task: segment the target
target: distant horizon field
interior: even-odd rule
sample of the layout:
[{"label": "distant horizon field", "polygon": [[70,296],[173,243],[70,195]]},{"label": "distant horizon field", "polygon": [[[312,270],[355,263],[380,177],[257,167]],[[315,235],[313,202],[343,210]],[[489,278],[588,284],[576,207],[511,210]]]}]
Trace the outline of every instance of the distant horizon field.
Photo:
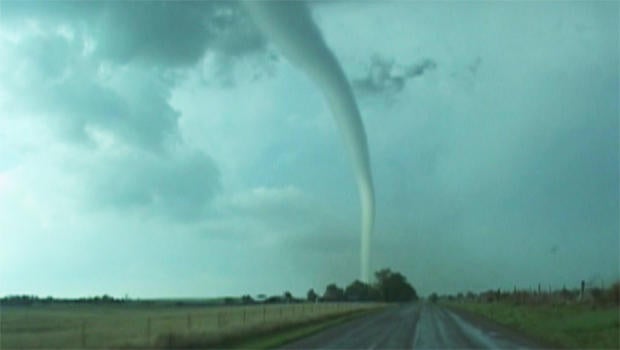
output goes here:
[{"label": "distant horizon field", "polygon": [[[209,303],[221,301],[222,302],[227,299],[241,300],[243,296],[235,295],[230,295],[207,297],[195,296],[197,297],[141,297],[137,296],[133,297],[117,297],[106,294],[97,294],[75,297],[53,296],[41,296],[33,294],[23,293],[16,294],[5,294],[0,296],[0,300],[15,297],[31,297],[36,298],[33,300],[44,301],[49,298],[54,301],[61,301],[59,302],[78,300],[90,300],[99,297],[108,296],[115,301],[126,302],[184,302],[188,301],[195,302],[202,302]],[[253,298],[254,302],[260,302],[258,298]]]},{"label": "distant horizon field", "polygon": [[95,305],[64,305],[60,304],[19,306],[3,306],[0,310],[0,348],[5,349],[36,348],[91,348],[151,345],[161,334],[172,333],[183,334],[201,332],[214,335],[264,324],[282,324],[377,307],[380,303],[293,303],[284,304],[237,305],[231,306],[206,306],[142,305],[113,304]]}]

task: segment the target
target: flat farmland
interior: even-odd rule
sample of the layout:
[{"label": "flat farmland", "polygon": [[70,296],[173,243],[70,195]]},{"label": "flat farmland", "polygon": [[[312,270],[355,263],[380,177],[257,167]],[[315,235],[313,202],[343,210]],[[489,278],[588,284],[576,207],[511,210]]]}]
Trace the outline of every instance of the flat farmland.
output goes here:
[{"label": "flat farmland", "polygon": [[60,304],[20,306],[3,306],[0,310],[0,349],[63,348],[99,348],[145,346],[152,344],[159,336],[172,333],[177,334],[202,333],[211,335],[228,334],[268,324],[283,324],[377,307],[382,304],[360,303],[307,303],[227,306],[199,306],[147,305],[127,303],[123,304],[89,305],[66,305]]}]

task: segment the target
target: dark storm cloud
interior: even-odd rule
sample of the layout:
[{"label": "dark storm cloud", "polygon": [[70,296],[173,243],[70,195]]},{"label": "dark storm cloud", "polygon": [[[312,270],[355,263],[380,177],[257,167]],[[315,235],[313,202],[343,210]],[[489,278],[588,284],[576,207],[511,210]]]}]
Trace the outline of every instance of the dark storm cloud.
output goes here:
[{"label": "dark storm cloud", "polygon": [[265,41],[235,2],[185,1],[163,1],[159,2],[118,2],[108,8],[99,24],[97,37],[102,45],[98,49],[103,57],[109,58],[117,62],[125,62],[135,59],[143,59],[148,62],[169,66],[178,66],[196,63],[202,56],[206,50],[211,50],[227,57],[233,58],[264,51]]},{"label": "dark storm cloud", "polygon": [[[264,42],[254,29],[251,23],[235,3],[205,2],[137,2],[133,1],[101,2],[46,2],[38,3],[10,1],[3,3],[3,21],[5,28],[27,27],[34,20],[41,29],[36,35],[27,35],[11,45],[11,53],[22,68],[14,72],[8,71],[3,79],[19,99],[14,104],[15,110],[46,115],[65,137],[77,141],[88,141],[87,126],[102,127],[113,131],[128,142],[152,149],[161,149],[162,145],[177,134],[178,113],[166,102],[176,79],[167,72],[171,69],[196,63],[208,49],[217,52],[219,71],[229,71],[236,58],[253,53],[263,53]],[[58,32],[58,26],[64,26],[71,33],[69,37]],[[132,66],[120,73],[116,70],[118,64]],[[115,73],[114,77],[106,76],[106,71]],[[89,49],[94,52],[85,54]]]},{"label": "dark storm cloud", "polygon": [[404,66],[397,64],[392,60],[388,60],[378,56],[374,56],[369,67],[366,76],[358,79],[354,79],[352,83],[355,89],[361,92],[369,94],[394,94],[403,90],[407,83],[407,81],[423,75],[426,71],[431,70],[436,68],[436,62],[430,59],[426,59],[414,64],[408,66]]},{"label": "dark storm cloud", "polygon": [[199,218],[219,187],[219,174],[213,161],[206,155],[192,150],[184,143],[178,129],[179,112],[170,105],[169,99],[183,68],[189,68],[200,60],[206,51],[212,50],[222,57],[220,65],[230,65],[236,57],[261,53],[264,45],[262,38],[254,33],[237,4],[201,1],[191,2],[129,2],[125,1],[103,2],[28,2],[8,1],[2,3],[2,29],[8,33],[19,33],[14,40],[3,40],[3,57],[15,68],[0,70],[3,88],[11,92],[12,99],[8,103],[6,118],[31,118],[57,132],[60,142],[83,146],[79,157],[96,160],[93,165],[84,159],[67,160],[67,165],[84,175],[81,179],[88,189],[88,206],[105,206],[123,210],[128,208],[143,209],[174,219],[183,220]]},{"label": "dark storm cloud", "polygon": [[[52,118],[65,137],[78,141],[88,141],[87,126],[93,125],[107,128],[116,132],[127,141],[155,149],[177,134],[176,125],[178,114],[167,102],[178,75],[173,70],[194,65],[208,50],[217,54],[215,79],[232,81],[230,72],[239,58],[250,55],[267,56],[265,42],[248,18],[235,2],[184,1],[137,1],[89,2],[61,1],[53,2],[3,1],[3,25],[6,29],[27,27],[34,22],[40,28],[36,34],[23,37],[16,43],[11,43],[12,54],[23,68],[2,77],[20,100],[15,105],[18,110],[43,114]],[[118,73],[119,66],[129,66],[126,70]],[[57,28],[63,28],[70,35],[63,35]],[[111,81],[106,71],[116,73]]]},{"label": "dark storm cloud", "polygon": [[96,55],[116,63],[127,63],[135,60],[141,62],[166,67],[191,65],[197,62],[207,50],[213,50],[228,56],[240,56],[263,51],[266,42],[258,33],[236,2],[186,1],[123,1],[101,2],[52,1],[44,2],[16,1],[4,1],[3,6],[3,21],[9,24],[27,20],[35,20],[56,24],[70,23],[77,30],[91,37],[97,43]]},{"label": "dark storm cloud", "polygon": [[118,63],[125,63],[135,59],[146,61],[165,66],[175,66],[192,64],[198,61],[211,38],[206,24],[209,19],[207,14],[211,14],[213,10],[210,2],[136,2],[111,2],[105,9],[97,27],[95,34],[98,45],[96,52],[102,56]]},{"label": "dark storm cloud", "polygon": [[238,7],[233,4],[237,3],[229,3],[229,7],[219,11],[209,25],[210,32],[213,33],[214,40],[212,46],[214,50],[230,57],[240,57],[249,54],[260,52],[264,50],[266,45],[266,40],[260,33],[246,14]]},{"label": "dark storm cloud", "polygon": [[94,59],[81,57],[80,53],[83,48],[81,44],[57,34],[48,34],[23,38],[19,44],[7,49],[18,63],[18,68],[13,72],[9,71],[2,75],[4,82],[14,93],[15,98],[12,102],[14,110],[36,115],[46,120],[47,124],[58,130],[63,137],[74,142],[86,143],[90,142],[89,127],[99,127],[113,132],[124,141],[146,149],[161,150],[166,141],[177,134],[177,123],[178,113],[167,102],[170,92],[171,84],[161,72],[147,69],[134,68],[102,78],[97,69],[98,63]]}]

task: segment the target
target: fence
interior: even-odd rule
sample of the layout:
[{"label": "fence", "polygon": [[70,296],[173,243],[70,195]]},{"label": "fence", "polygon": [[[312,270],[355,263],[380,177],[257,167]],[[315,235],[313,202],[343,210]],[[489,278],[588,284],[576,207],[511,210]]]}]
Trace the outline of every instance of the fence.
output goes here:
[{"label": "fence", "polygon": [[104,348],[114,346],[151,344],[160,334],[175,333],[180,334],[196,332],[215,334],[250,328],[259,325],[291,322],[376,307],[380,304],[362,303],[302,303],[298,304],[284,304],[214,307],[165,307],[157,306],[149,308],[144,306],[74,306],[52,307],[13,308],[2,310],[0,348],[5,349],[58,348]]}]

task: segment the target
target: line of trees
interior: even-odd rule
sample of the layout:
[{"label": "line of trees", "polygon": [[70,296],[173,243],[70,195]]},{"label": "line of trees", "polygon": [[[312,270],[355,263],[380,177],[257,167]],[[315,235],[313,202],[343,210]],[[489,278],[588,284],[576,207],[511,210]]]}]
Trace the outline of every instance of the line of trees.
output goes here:
[{"label": "line of trees", "polygon": [[51,296],[43,298],[33,295],[12,295],[4,297],[0,299],[0,305],[18,305],[25,306],[39,304],[65,303],[78,304],[102,304],[123,303],[127,300],[114,298],[106,294],[100,296],[60,299],[51,297]]},{"label": "line of trees", "polygon": [[256,299],[249,295],[244,295],[239,298],[227,297],[216,300],[206,301],[175,301],[129,300],[127,296],[123,299],[119,299],[106,295],[84,298],[70,299],[40,298],[36,296],[24,295],[8,296],[0,299],[0,305],[29,305],[53,303],[100,304],[125,303],[156,304],[173,304],[178,306],[191,305],[221,304],[228,305],[242,305],[262,303],[268,304],[275,303],[295,303],[307,301],[312,302],[339,302],[343,301],[360,302],[406,302],[418,300],[418,295],[415,289],[401,273],[386,268],[375,272],[375,281],[369,284],[356,280],[343,288],[334,283],[327,285],[322,295],[317,294],[313,288],[308,291],[305,298],[295,298],[288,290],[281,295],[274,296],[258,295]]},{"label": "line of trees", "polygon": [[307,301],[312,302],[340,302],[344,301],[357,302],[405,302],[414,301],[419,299],[418,295],[415,289],[407,280],[405,276],[398,272],[386,268],[375,272],[375,281],[369,284],[356,280],[345,287],[341,287],[334,283],[327,285],[322,295],[317,293],[314,289],[310,289],[306,294],[306,298],[297,298],[287,291],[280,295],[272,296],[268,296],[261,294],[255,299],[248,295],[243,295],[240,299],[230,298],[226,298],[225,303],[229,305],[238,304],[250,304],[263,303],[267,304],[282,303],[298,303]]},{"label": "line of trees", "polygon": [[307,301],[369,301],[392,302],[403,302],[414,301],[418,299],[417,293],[414,287],[409,283],[404,275],[386,268],[375,272],[375,282],[371,284],[367,284],[358,280],[352,282],[344,288],[340,288],[334,283],[327,285],[322,296],[317,295],[313,289],[310,289],[307,294]]},{"label": "line of trees", "polygon": [[255,299],[249,295],[245,295],[238,299],[228,298],[225,303],[230,305],[239,303],[246,304],[267,303],[265,304],[280,303],[321,302],[341,302],[345,301],[354,302],[405,302],[414,301],[419,299],[418,295],[415,289],[407,280],[405,276],[398,272],[387,268],[379,270],[375,274],[375,281],[369,284],[356,280],[345,287],[341,287],[334,283],[327,285],[323,293],[319,294],[313,289],[308,290],[305,299],[293,297],[290,292],[286,291],[282,295],[268,296],[261,294]]}]

